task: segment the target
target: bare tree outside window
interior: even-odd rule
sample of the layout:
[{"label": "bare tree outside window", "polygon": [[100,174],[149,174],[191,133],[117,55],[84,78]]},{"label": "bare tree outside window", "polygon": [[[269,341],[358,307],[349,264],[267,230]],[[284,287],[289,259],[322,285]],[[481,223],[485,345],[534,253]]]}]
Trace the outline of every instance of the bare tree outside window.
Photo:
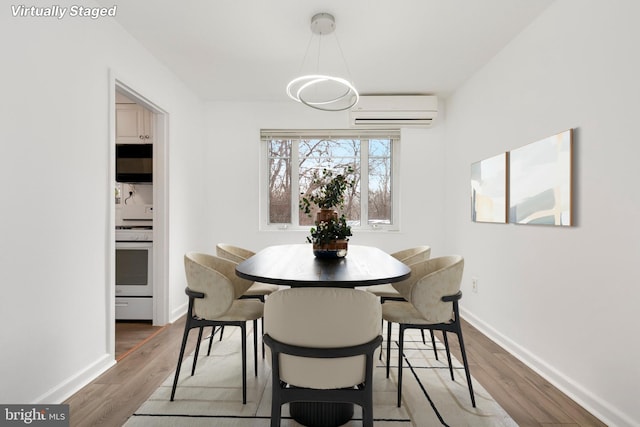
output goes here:
[{"label": "bare tree outside window", "polygon": [[390,224],[392,219],[391,192],[391,140],[386,140],[373,139],[369,141],[369,180],[368,203],[368,224]]},{"label": "bare tree outside window", "polygon": [[291,164],[291,140],[271,140],[269,146],[269,223],[291,223]]}]

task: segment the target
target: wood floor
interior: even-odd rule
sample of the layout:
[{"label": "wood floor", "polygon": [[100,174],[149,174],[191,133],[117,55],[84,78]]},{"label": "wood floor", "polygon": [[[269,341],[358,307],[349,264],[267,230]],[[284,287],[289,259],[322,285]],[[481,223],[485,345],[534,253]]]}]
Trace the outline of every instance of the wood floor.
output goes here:
[{"label": "wood floor", "polygon": [[[472,374],[521,427],[542,426],[546,427],[563,426],[606,426],[558,390],[467,323],[463,321],[463,333]],[[175,368],[184,325],[184,318],[164,328],[123,358],[112,368],[66,401],[70,406],[70,426],[122,426],[131,415],[165,379]],[[190,337],[187,352],[192,352],[197,334],[195,330]],[[453,337],[449,340],[454,354],[459,358],[457,340]]]},{"label": "wood floor", "polygon": [[116,361],[119,361],[128,355],[154,336],[162,331],[167,326],[153,326],[150,321],[117,321],[115,325],[115,335],[116,339],[115,346],[115,353]]}]

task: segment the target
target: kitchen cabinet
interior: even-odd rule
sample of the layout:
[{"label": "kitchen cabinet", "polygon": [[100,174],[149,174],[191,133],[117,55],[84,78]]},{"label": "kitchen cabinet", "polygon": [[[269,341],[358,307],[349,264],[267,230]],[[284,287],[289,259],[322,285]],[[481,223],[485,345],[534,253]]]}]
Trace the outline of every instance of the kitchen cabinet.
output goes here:
[{"label": "kitchen cabinet", "polygon": [[140,105],[130,103],[122,104],[118,103],[116,106],[116,144],[148,144],[153,143],[153,113]]}]

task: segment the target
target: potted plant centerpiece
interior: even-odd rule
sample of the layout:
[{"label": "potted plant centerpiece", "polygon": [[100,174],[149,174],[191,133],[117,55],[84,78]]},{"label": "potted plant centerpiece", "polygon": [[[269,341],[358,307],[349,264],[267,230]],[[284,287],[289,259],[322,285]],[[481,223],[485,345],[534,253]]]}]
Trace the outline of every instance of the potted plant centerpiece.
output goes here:
[{"label": "potted plant centerpiece", "polygon": [[315,257],[330,258],[341,258],[346,256],[348,248],[348,237],[352,235],[351,228],[347,223],[345,215],[338,216],[336,209],[344,206],[346,189],[355,186],[355,180],[347,177],[354,172],[350,165],[342,173],[334,175],[333,171],[323,168],[321,177],[317,172],[313,173],[312,188],[316,188],[306,195],[302,194],[299,206],[302,211],[310,217],[312,216],[312,207],[316,206],[320,209],[316,212],[315,227],[310,228],[310,236],[307,236],[307,241],[313,245],[313,249]]}]

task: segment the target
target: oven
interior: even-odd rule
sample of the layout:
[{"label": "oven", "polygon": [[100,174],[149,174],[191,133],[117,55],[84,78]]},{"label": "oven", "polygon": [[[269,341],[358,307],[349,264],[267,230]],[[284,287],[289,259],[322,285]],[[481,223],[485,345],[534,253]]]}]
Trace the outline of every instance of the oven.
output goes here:
[{"label": "oven", "polygon": [[121,228],[116,230],[115,257],[116,320],[153,320],[153,242],[152,229],[131,227],[133,228]]}]

